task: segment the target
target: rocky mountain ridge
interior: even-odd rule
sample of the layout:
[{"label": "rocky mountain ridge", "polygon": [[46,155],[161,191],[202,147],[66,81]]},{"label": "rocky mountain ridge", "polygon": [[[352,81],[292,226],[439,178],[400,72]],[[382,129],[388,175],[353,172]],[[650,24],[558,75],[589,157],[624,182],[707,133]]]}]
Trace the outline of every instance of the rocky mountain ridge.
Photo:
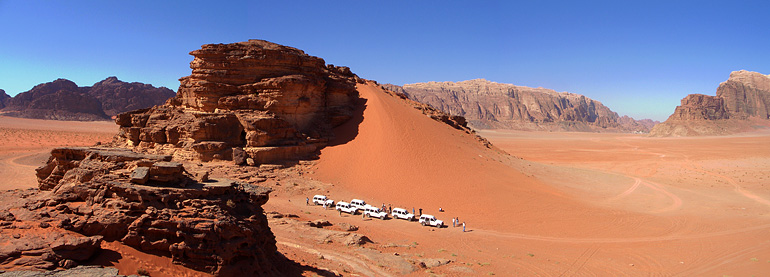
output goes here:
[{"label": "rocky mountain ridge", "polygon": [[716,96],[700,94],[690,94],[681,100],[681,105],[677,106],[673,114],[664,122],[656,126],[650,133],[654,136],[688,136],[711,135],[726,135],[754,129],[758,126],[770,127],[770,75],[764,75],[760,73],[742,70],[732,72],[727,81],[721,83],[717,89]]},{"label": "rocky mountain ridge", "polygon": [[481,79],[459,82],[433,82],[410,84],[402,86],[388,85],[387,88],[404,93],[414,100],[428,104],[452,115],[464,116],[472,127],[484,129],[493,128],[531,130],[587,131],[646,132],[651,128],[649,121],[637,121],[629,117],[620,117],[600,102],[575,93],[561,92],[543,88],[533,88],[493,82]]},{"label": "rocky mountain ridge", "polygon": [[145,108],[164,103],[169,98],[174,96],[174,92],[165,87],[157,88],[151,85],[136,82],[130,83],[121,81],[114,77],[109,77],[104,80],[96,83],[89,87],[80,87],[72,81],[64,79],[58,79],[54,81],[37,85],[29,91],[23,92],[10,99],[3,101],[0,95],[0,107],[3,114],[8,116],[43,119],[91,121],[98,120],[108,120],[117,114],[133,110]]}]

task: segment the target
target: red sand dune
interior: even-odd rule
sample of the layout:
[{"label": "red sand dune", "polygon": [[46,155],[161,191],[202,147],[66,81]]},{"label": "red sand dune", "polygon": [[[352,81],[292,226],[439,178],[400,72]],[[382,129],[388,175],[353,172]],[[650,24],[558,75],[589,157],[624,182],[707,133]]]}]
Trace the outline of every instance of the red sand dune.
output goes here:
[{"label": "red sand dune", "polygon": [[[415,240],[428,249],[445,249],[466,265],[469,260],[482,266],[473,270],[530,275],[629,275],[670,274],[701,275],[707,273],[755,274],[770,271],[770,241],[766,199],[770,199],[761,186],[725,182],[725,187],[708,190],[698,186],[729,175],[717,163],[729,155],[726,148],[740,149],[741,145],[716,146],[725,139],[708,142],[697,140],[686,141],[654,140],[626,135],[558,134],[526,133],[491,140],[508,152],[536,162],[503,156],[478,144],[473,137],[436,122],[371,84],[358,85],[361,96],[367,100],[361,122],[351,122],[334,131],[346,139],[322,150],[313,175],[318,180],[333,184],[328,193],[336,199],[362,198],[376,205],[383,203],[405,208],[420,207],[451,225],[451,218],[458,216],[469,224],[472,233],[462,233],[453,228],[427,233],[421,227],[399,222],[360,222],[370,236],[388,241]],[[704,153],[701,147],[711,147],[720,153],[703,160],[686,152]],[[757,169],[753,180],[762,180],[762,169]],[[751,146],[763,145],[754,139]],[[750,211],[735,210],[747,206]],[[440,206],[446,213],[437,212]]]}]

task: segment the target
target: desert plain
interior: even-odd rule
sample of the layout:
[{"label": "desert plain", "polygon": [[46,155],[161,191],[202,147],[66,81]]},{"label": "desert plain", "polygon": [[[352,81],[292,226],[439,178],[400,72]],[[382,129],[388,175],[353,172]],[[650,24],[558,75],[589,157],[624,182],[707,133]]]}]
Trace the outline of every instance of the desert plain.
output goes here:
[{"label": "desert plain", "polygon": [[[353,120],[335,129],[335,140],[315,158],[276,171],[276,179],[259,184],[273,188],[265,212],[292,216],[270,217],[270,225],[278,243],[278,250],[297,265],[303,275],[326,274],[381,276],[395,275],[612,276],[763,276],[770,270],[770,132],[764,131],[717,137],[654,138],[639,134],[531,132],[503,130],[482,130],[477,133],[493,144],[489,149],[474,136],[438,123],[372,83],[357,84],[361,98],[365,99]],[[35,188],[34,169],[44,163],[49,150],[57,146],[92,145],[110,140],[118,130],[113,122],[63,122],[0,117],[0,190]],[[450,227],[437,229],[402,220],[380,220],[345,214],[304,203],[306,198],[321,193],[335,200],[363,199],[375,205],[420,209],[442,220]],[[122,257],[105,262],[119,268],[122,274],[133,274],[141,266],[154,276],[191,276],[204,274],[169,265],[170,258],[125,249],[112,249]],[[330,221],[332,230],[346,224],[359,226],[356,232],[372,241],[357,247],[319,242],[317,229],[296,223],[319,220]],[[452,217],[466,223],[466,231],[452,225]],[[414,268],[417,260],[427,264],[435,262],[442,265]]]}]

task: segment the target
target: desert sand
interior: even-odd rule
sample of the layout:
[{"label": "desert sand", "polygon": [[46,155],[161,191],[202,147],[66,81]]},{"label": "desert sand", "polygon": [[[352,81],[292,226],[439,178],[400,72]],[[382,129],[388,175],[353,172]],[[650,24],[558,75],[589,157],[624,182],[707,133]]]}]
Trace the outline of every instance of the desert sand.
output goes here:
[{"label": "desert sand", "polygon": [[37,182],[34,169],[44,164],[47,159],[52,148],[66,146],[89,146],[97,143],[110,141],[117,131],[117,127],[113,122],[101,121],[89,122],[67,121],[60,121],[29,119],[0,116],[0,177],[0,190],[23,188],[37,188]]},{"label": "desert sand", "polygon": [[470,137],[438,124],[373,86],[361,86],[359,90],[367,101],[361,123],[343,127],[338,131],[353,133],[354,139],[324,149],[314,169],[314,178],[329,184],[328,193],[334,199],[362,198],[377,205],[384,203],[409,209],[415,207],[437,216],[451,226],[451,218],[458,217],[469,225],[469,232],[464,233],[458,228],[433,230],[409,222],[364,222],[354,219],[374,241],[420,245],[412,248],[392,250],[399,253],[453,259],[449,265],[430,270],[435,273],[450,273],[550,275],[700,275],[704,274],[751,275],[770,271],[770,213],[770,190],[765,185],[770,175],[770,148],[766,147],[769,133],[756,133],[743,136],[663,139],[624,134],[544,133],[485,131],[480,134],[514,157],[509,157],[483,147]]},{"label": "desert sand", "polygon": [[[281,253],[297,264],[307,276],[328,271],[348,275],[469,275],[624,276],[675,275],[694,276],[711,275],[760,276],[770,271],[770,147],[766,147],[770,133],[755,133],[729,137],[651,138],[640,135],[620,134],[521,132],[497,130],[478,132],[497,147],[489,150],[473,137],[432,120],[396,97],[387,94],[369,82],[358,87],[365,102],[359,117],[335,130],[338,139],[322,151],[319,158],[276,173],[280,181],[261,183],[274,189],[264,210],[297,217],[270,220]],[[0,154],[4,157],[0,166],[5,188],[35,187],[23,169],[33,173],[36,155],[58,145],[88,145],[109,139],[117,128],[111,124],[87,123],[75,130],[56,122],[33,122],[18,128],[18,119],[0,118],[4,138]],[[420,209],[443,220],[449,228],[436,229],[401,220],[365,219],[305,204],[305,197],[323,193],[335,200],[365,199],[371,204]],[[357,234],[365,235],[373,242],[360,246],[346,246],[335,243],[319,243],[316,229],[293,224],[320,219],[330,221],[333,230],[346,223],[358,226]],[[163,257],[148,258],[110,244],[112,250],[123,253],[122,259],[111,259],[123,274],[133,274],[136,267],[133,256],[158,262],[140,265],[149,268],[154,276],[164,276]],[[451,261],[445,265],[414,271],[414,260]],[[450,223],[454,216],[467,224],[467,233]],[[36,132],[52,138],[32,143]]]}]

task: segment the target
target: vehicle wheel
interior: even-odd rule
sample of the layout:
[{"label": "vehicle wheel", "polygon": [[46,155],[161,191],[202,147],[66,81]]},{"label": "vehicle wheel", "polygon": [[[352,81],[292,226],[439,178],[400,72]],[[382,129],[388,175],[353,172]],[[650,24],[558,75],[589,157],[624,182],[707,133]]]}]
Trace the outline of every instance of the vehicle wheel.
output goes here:
[{"label": "vehicle wheel", "polygon": [[426,223],[424,222],[420,224],[423,226],[426,226]]}]

